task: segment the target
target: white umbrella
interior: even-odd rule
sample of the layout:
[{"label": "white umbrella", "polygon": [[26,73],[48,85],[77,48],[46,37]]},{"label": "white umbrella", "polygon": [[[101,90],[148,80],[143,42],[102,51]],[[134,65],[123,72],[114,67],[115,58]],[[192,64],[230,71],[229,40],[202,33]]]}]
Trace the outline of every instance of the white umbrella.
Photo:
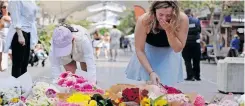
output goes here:
[{"label": "white umbrella", "polygon": [[[40,4],[40,7],[46,12],[51,15],[54,15],[59,18],[63,18],[67,17],[73,13],[77,11],[85,10],[88,6],[91,6],[99,3],[105,0],[97,1],[59,1],[55,1],[39,0]],[[147,10],[147,9],[149,6],[149,2],[147,1],[113,1],[116,3],[120,3],[118,4],[123,5],[127,7],[128,8],[133,8],[134,5],[138,5],[141,6]],[[106,8],[108,8],[107,6]],[[81,15],[83,15],[82,13]]]},{"label": "white umbrella", "polygon": [[44,11],[51,15],[53,15],[60,18],[64,18],[70,15],[70,14],[76,12],[74,11],[78,11],[86,9],[87,6],[92,5],[96,3],[98,3],[98,1],[51,1],[43,0],[39,0],[40,4],[40,6],[43,10]]},{"label": "white umbrella", "polygon": [[98,13],[95,15],[93,15],[89,17],[87,17],[87,21],[88,20],[92,22],[98,22],[108,20],[113,20],[118,19],[119,16],[116,14],[112,12],[108,11],[103,11],[99,13]]},{"label": "white umbrella", "polygon": [[126,11],[126,7],[115,2],[103,2],[105,3],[101,3],[86,7],[88,8],[86,9],[90,12],[93,12],[107,10],[108,11],[119,12],[119,13],[124,11],[125,9]]}]

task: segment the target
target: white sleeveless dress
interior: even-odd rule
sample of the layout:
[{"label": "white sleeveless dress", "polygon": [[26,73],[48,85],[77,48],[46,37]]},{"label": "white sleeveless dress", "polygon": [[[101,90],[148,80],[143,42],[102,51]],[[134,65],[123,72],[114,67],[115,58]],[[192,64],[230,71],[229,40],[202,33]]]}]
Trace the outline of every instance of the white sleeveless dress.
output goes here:
[{"label": "white sleeveless dress", "polygon": [[2,64],[1,65],[3,70],[8,69],[8,53],[3,53],[4,47],[6,43],[5,39],[7,35],[9,29],[10,23],[6,22],[4,22],[4,27],[1,31],[0,29],[0,52],[2,52]]},{"label": "white sleeveless dress", "polygon": [[4,46],[6,41],[5,40],[5,39],[7,35],[10,24],[8,22],[4,22],[4,28],[0,30],[0,52],[3,52]]}]

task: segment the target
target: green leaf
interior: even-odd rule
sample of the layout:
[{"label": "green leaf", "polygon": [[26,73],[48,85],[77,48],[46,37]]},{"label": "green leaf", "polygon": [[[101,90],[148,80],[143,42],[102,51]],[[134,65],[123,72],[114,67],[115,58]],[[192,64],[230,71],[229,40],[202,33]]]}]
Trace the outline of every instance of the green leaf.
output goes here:
[{"label": "green leaf", "polygon": [[150,99],[150,104],[153,106],[154,106],[154,102],[155,103],[153,99],[151,97]]},{"label": "green leaf", "polygon": [[105,103],[105,101],[103,100],[98,101],[104,105]]},{"label": "green leaf", "polygon": [[164,96],[162,95],[158,97],[153,101],[155,102],[159,100]]}]

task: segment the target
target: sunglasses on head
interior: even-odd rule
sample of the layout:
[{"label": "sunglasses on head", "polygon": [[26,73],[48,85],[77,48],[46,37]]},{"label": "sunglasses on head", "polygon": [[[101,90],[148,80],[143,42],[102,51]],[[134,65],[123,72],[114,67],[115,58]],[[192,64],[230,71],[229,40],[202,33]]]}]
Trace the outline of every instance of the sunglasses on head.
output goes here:
[{"label": "sunglasses on head", "polygon": [[6,9],[7,7],[6,6],[2,6],[2,9]]}]

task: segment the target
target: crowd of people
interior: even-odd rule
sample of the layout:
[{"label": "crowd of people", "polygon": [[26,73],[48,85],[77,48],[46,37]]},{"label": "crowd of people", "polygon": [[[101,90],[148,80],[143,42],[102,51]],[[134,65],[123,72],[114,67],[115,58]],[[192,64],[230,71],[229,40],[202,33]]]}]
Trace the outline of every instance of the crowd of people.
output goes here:
[{"label": "crowd of people", "polygon": [[105,32],[104,35],[101,35],[99,31],[97,29],[94,34],[92,43],[94,48],[95,48],[95,55],[98,60],[99,57],[102,49],[104,52],[105,58],[109,60],[110,61],[116,61],[117,56],[118,54],[118,50],[121,49],[125,49],[123,50],[130,48],[131,52],[132,51],[131,44],[130,40],[127,38],[125,38],[120,30],[118,30],[116,25],[113,25],[113,27],[109,32]]}]

